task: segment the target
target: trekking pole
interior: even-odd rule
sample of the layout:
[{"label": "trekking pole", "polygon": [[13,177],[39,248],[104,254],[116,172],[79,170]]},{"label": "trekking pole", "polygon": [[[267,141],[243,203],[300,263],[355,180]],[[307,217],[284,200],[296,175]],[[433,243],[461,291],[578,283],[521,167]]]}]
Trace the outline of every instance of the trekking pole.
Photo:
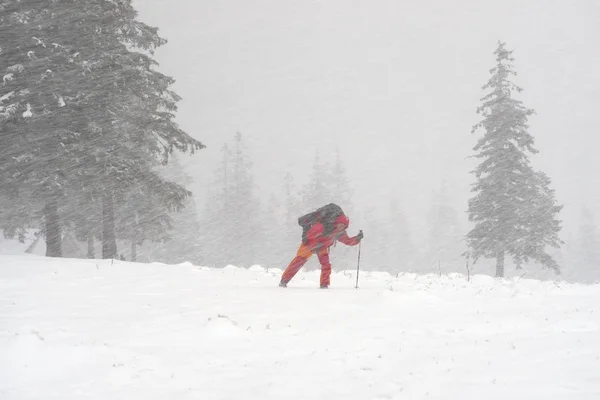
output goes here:
[{"label": "trekking pole", "polygon": [[357,267],[357,273],[356,284],[355,288],[357,289],[358,288],[359,270],[360,263],[361,247],[362,242],[363,241],[359,242],[358,260]]}]

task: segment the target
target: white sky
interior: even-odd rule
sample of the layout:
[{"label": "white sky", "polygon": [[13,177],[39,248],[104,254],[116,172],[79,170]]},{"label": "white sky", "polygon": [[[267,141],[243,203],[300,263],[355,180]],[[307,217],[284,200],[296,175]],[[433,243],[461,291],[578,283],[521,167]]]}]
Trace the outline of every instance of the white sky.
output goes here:
[{"label": "white sky", "polygon": [[395,192],[407,210],[414,227],[425,220],[431,194],[444,179],[449,183],[458,211],[466,210],[472,162],[465,159],[478,138],[469,132],[480,117],[474,113],[495,60],[493,54],[498,39],[507,42],[507,48],[515,50],[516,83],[525,89],[519,98],[538,113],[529,120],[540,154],[533,161],[551,177],[559,199],[565,206],[566,228],[577,226],[580,202],[586,199],[600,221],[600,135],[600,74],[600,2],[593,0],[562,1],[518,0],[492,1],[462,0],[458,2],[378,0],[365,1],[267,0],[244,1],[136,0],[141,20],[160,28],[160,33],[170,41],[157,54],[161,71],[176,78],[175,90],[184,97],[177,118],[182,127],[209,147],[186,161],[197,183],[192,188],[201,203],[205,186],[212,179],[223,141],[230,141],[237,129],[246,137],[256,178],[265,197],[282,188],[284,172],[291,171],[299,183],[306,181],[317,148],[334,159],[335,146],[339,146],[355,191],[354,206],[359,209],[386,204]]}]

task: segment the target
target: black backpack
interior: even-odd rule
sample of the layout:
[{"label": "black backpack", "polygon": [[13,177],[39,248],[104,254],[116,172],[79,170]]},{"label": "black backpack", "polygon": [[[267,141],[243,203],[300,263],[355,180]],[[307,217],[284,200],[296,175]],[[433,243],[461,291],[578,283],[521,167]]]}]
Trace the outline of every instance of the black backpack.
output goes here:
[{"label": "black backpack", "polygon": [[307,232],[315,223],[321,222],[324,226],[326,235],[330,234],[333,230],[335,221],[339,216],[344,214],[340,206],[333,203],[331,203],[312,212],[298,218],[298,223],[303,229],[302,240],[305,244],[307,241]]}]

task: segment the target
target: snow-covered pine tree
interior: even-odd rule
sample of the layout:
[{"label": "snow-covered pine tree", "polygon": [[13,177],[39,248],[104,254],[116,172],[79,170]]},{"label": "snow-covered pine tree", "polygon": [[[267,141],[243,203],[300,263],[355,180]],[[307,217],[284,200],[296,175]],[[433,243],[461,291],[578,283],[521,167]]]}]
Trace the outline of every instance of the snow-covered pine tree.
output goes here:
[{"label": "snow-covered pine tree", "polygon": [[157,29],[148,26],[137,20],[137,14],[131,5],[131,1],[127,0],[118,3],[100,2],[95,16],[111,22],[102,24],[100,32],[93,30],[85,32],[96,51],[91,56],[94,67],[89,73],[95,84],[94,90],[87,90],[87,106],[95,105],[96,113],[104,123],[96,126],[101,137],[99,147],[103,152],[94,154],[102,167],[99,183],[103,193],[103,258],[111,258],[116,256],[115,236],[114,231],[115,199],[130,191],[132,187],[141,186],[147,195],[155,197],[165,210],[180,209],[191,194],[181,185],[165,180],[156,170],[159,162],[166,163],[174,150],[193,152],[204,147],[180,129],[174,121],[174,113],[180,97],[169,88],[175,81],[155,70],[157,64],[151,57],[153,50],[167,42],[157,35]]},{"label": "snow-covered pine tree", "polygon": [[166,42],[157,35],[157,30],[138,21],[130,0],[115,2],[104,0],[59,0],[44,2],[24,2],[14,0],[3,3],[1,48],[12,56],[1,58],[0,70],[7,73],[4,80],[10,84],[2,88],[2,155],[14,159],[0,173],[4,179],[10,176],[9,193],[2,193],[3,197],[15,196],[14,186],[26,194],[29,219],[21,221],[21,226],[36,220],[41,209],[44,215],[48,255],[60,256],[61,223],[60,207],[73,198],[87,192],[102,199],[103,229],[103,258],[116,257],[115,223],[115,197],[141,184],[167,208],[179,206],[191,194],[182,187],[164,180],[151,168],[161,161],[166,162],[173,150],[192,152],[204,146],[177,127],[173,120],[179,97],[168,88],[174,80],[155,71],[156,62],[149,56],[155,48]]},{"label": "snow-covered pine tree", "polygon": [[59,216],[59,202],[64,200],[64,190],[70,177],[66,174],[71,162],[71,152],[76,144],[75,134],[66,120],[74,120],[73,108],[65,107],[65,98],[70,92],[70,80],[77,68],[68,62],[72,59],[71,52],[64,46],[69,35],[58,34],[59,17],[52,12],[60,4],[45,2],[26,2],[11,0],[2,3],[0,11],[0,74],[2,78],[0,97],[0,159],[4,161],[0,168],[1,180],[0,195],[12,203],[21,205],[15,210],[4,210],[11,215],[4,219],[10,221],[8,232],[16,232],[42,221],[47,243],[45,255],[57,257],[62,256],[61,241],[62,234]]},{"label": "snow-covered pine tree", "polygon": [[467,236],[470,256],[475,260],[481,257],[496,259],[496,277],[504,277],[505,256],[511,256],[517,265],[521,265],[531,259],[559,273],[559,267],[555,260],[546,253],[546,246],[559,247],[561,242],[558,236],[560,225],[557,216],[562,207],[557,205],[549,178],[541,172],[536,172],[530,164],[529,155],[537,153],[533,138],[528,132],[528,118],[535,112],[523,106],[522,102],[513,98],[513,94],[522,90],[509,80],[514,74],[512,52],[507,50],[500,41],[496,50],[496,66],[490,71],[492,76],[483,88],[491,91],[482,98],[483,103],[476,111],[483,116],[483,120],[474,126],[472,132],[482,128],[486,131],[474,148],[475,156],[482,161],[473,172],[477,179],[471,190],[477,194],[469,202],[469,220],[475,224]]}]

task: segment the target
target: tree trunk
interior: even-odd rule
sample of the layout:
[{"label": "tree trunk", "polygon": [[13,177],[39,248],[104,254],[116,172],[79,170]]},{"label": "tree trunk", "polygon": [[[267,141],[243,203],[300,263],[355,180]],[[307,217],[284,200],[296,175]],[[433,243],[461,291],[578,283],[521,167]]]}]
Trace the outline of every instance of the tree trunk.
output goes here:
[{"label": "tree trunk", "polygon": [[94,237],[92,234],[88,234],[87,241],[87,258],[89,259],[93,259],[95,258],[94,241]]},{"label": "tree trunk", "polygon": [[504,277],[504,268],[505,254],[504,250],[500,250],[497,254],[496,275],[496,277]]},{"label": "tree trunk", "polygon": [[131,257],[130,261],[135,262],[136,262],[137,256],[137,246],[135,240],[131,242]]},{"label": "tree trunk", "polygon": [[58,201],[54,199],[48,202],[44,208],[46,241],[46,257],[62,257],[62,240],[60,222],[58,212]]},{"label": "tree trunk", "polygon": [[117,258],[117,250],[115,233],[114,204],[112,193],[108,193],[103,195],[103,225],[102,248],[102,259],[113,259]]}]

